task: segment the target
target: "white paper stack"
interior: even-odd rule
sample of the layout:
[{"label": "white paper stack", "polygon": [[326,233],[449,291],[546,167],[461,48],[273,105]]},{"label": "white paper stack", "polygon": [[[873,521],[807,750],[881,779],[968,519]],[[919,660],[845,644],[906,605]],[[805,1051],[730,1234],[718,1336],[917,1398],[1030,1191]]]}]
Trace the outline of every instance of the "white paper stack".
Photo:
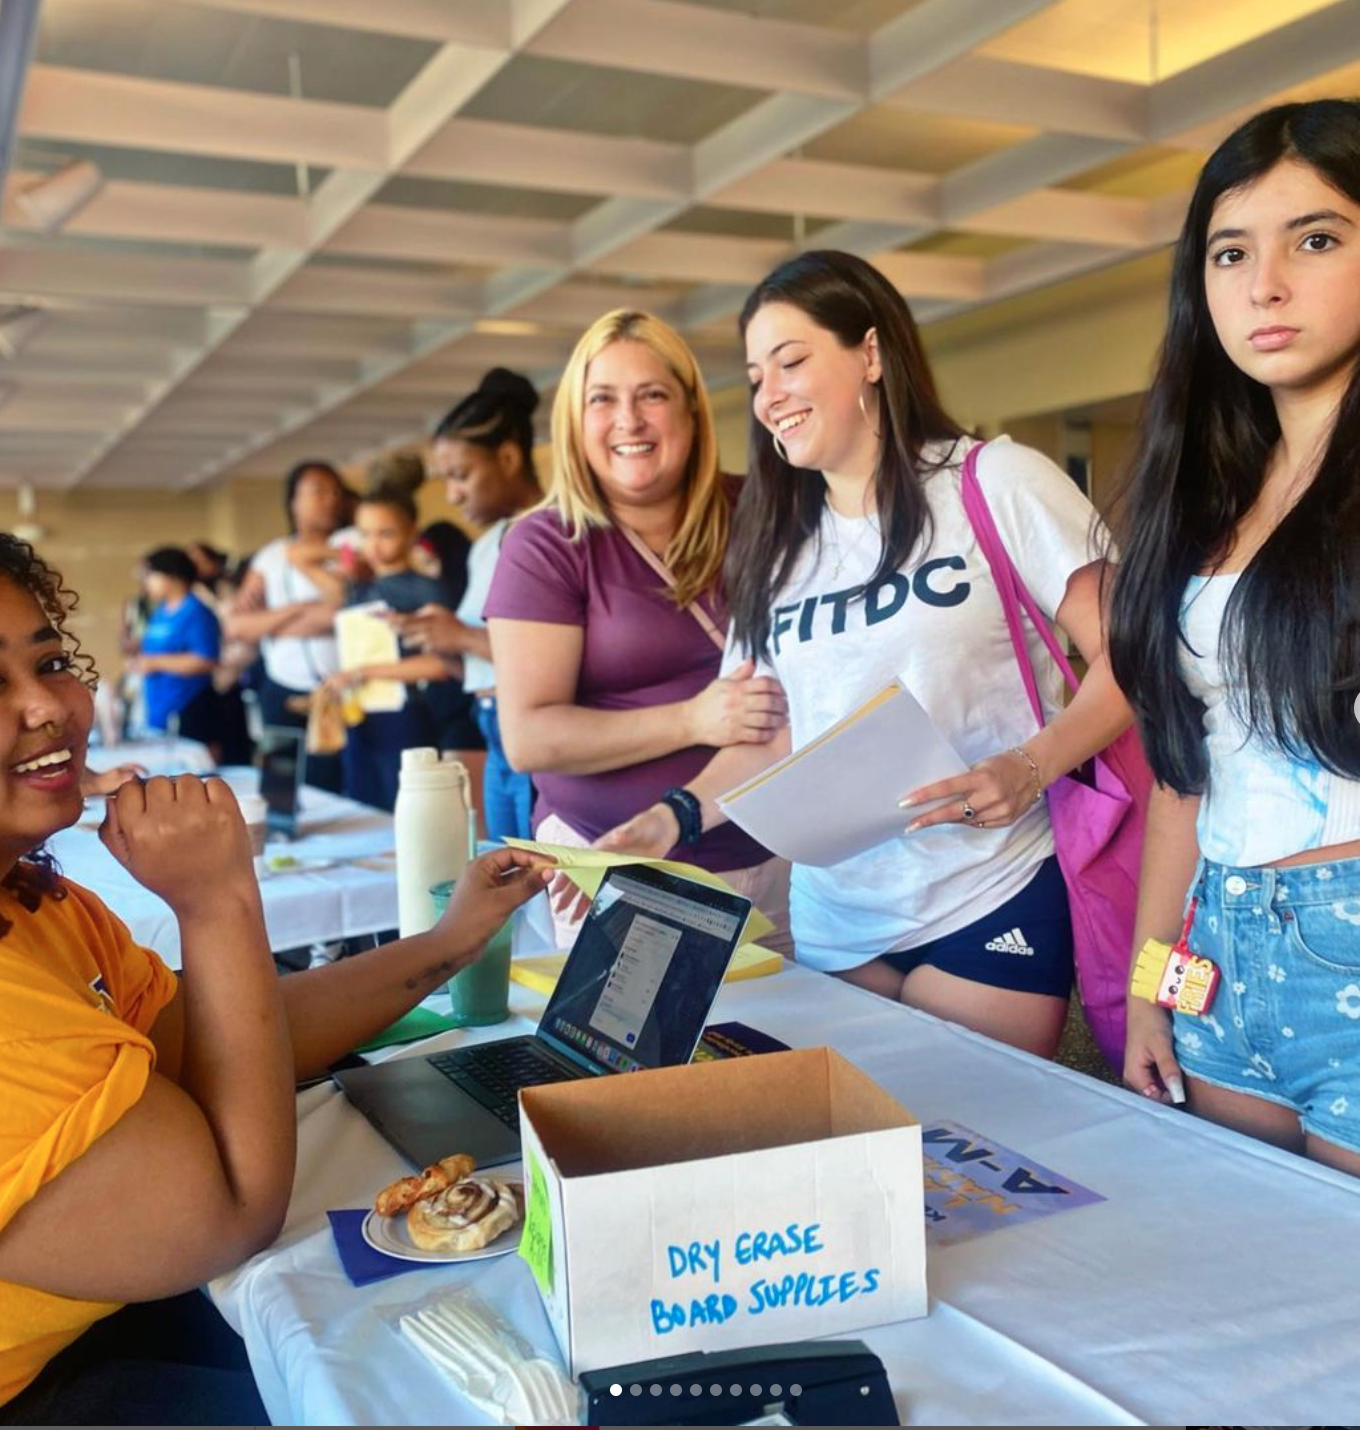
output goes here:
[{"label": "white paper stack", "polygon": [[774,853],[807,866],[827,867],[902,834],[907,823],[928,805],[904,813],[897,803],[909,791],[965,772],[969,768],[901,680],[895,680],[817,738],[717,800],[725,815]]}]

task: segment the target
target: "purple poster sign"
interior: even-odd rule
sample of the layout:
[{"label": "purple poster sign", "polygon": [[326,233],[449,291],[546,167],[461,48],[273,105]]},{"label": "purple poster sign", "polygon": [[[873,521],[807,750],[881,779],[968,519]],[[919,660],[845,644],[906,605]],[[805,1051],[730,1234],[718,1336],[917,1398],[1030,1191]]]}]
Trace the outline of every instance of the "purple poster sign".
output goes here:
[{"label": "purple poster sign", "polygon": [[952,1122],[935,1122],[923,1127],[923,1143],[927,1231],[934,1246],[947,1246],[999,1229],[1106,1200],[1103,1196],[990,1139]]}]

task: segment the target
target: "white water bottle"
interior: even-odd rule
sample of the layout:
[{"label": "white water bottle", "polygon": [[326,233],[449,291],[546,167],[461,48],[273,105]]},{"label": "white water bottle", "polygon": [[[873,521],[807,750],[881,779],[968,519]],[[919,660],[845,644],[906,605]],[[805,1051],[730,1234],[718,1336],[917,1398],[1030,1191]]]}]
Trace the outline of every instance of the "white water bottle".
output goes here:
[{"label": "white water bottle", "polygon": [[403,750],[394,818],[399,926],[402,939],[428,930],[437,921],[438,913],[429,889],[434,885],[458,878],[468,863],[470,843],[470,785],[468,771],[462,763],[427,746]]}]

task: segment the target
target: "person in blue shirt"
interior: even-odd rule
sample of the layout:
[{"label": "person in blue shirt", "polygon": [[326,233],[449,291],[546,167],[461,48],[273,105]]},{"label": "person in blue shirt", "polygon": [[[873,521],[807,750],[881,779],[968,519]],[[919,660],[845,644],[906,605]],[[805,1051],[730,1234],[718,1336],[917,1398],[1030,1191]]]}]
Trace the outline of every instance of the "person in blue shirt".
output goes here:
[{"label": "person in blue shirt", "polygon": [[143,632],[134,667],[143,675],[146,724],[154,731],[176,730],[180,736],[212,745],[216,737],[216,704],[211,675],[220,655],[221,635],[218,618],[192,590],[198,574],[192,560],[183,549],[168,546],[155,549],[144,558],[143,586],[153,611]]}]

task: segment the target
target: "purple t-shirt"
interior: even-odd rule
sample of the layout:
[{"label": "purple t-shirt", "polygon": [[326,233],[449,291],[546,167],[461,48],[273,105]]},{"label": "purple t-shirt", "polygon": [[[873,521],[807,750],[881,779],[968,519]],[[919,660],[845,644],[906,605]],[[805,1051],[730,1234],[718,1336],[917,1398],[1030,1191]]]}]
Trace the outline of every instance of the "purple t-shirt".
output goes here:
[{"label": "purple t-shirt", "polygon": [[[691,698],[718,676],[722,654],[691,613],[673,605],[658,576],[615,528],[590,528],[580,541],[571,541],[557,512],[541,509],[512,524],[505,535],[484,611],[486,617],[579,626],[585,634],[575,703],[583,707],[612,711],[646,708]],[[704,768],[715,752],[712,746],[694,746],[626,768],[588,775],[533,773],[538,794],[533,823],[555,814],[590,841],[653,804],[666,789],[684,785]],[[697,846],[680,852],[686,860],[718,873],[762,863],[770,854],[736,826],[726,822],[703,836]],[[703,602],[721,630],[726,626],[726,610],[707,596]]]}]

